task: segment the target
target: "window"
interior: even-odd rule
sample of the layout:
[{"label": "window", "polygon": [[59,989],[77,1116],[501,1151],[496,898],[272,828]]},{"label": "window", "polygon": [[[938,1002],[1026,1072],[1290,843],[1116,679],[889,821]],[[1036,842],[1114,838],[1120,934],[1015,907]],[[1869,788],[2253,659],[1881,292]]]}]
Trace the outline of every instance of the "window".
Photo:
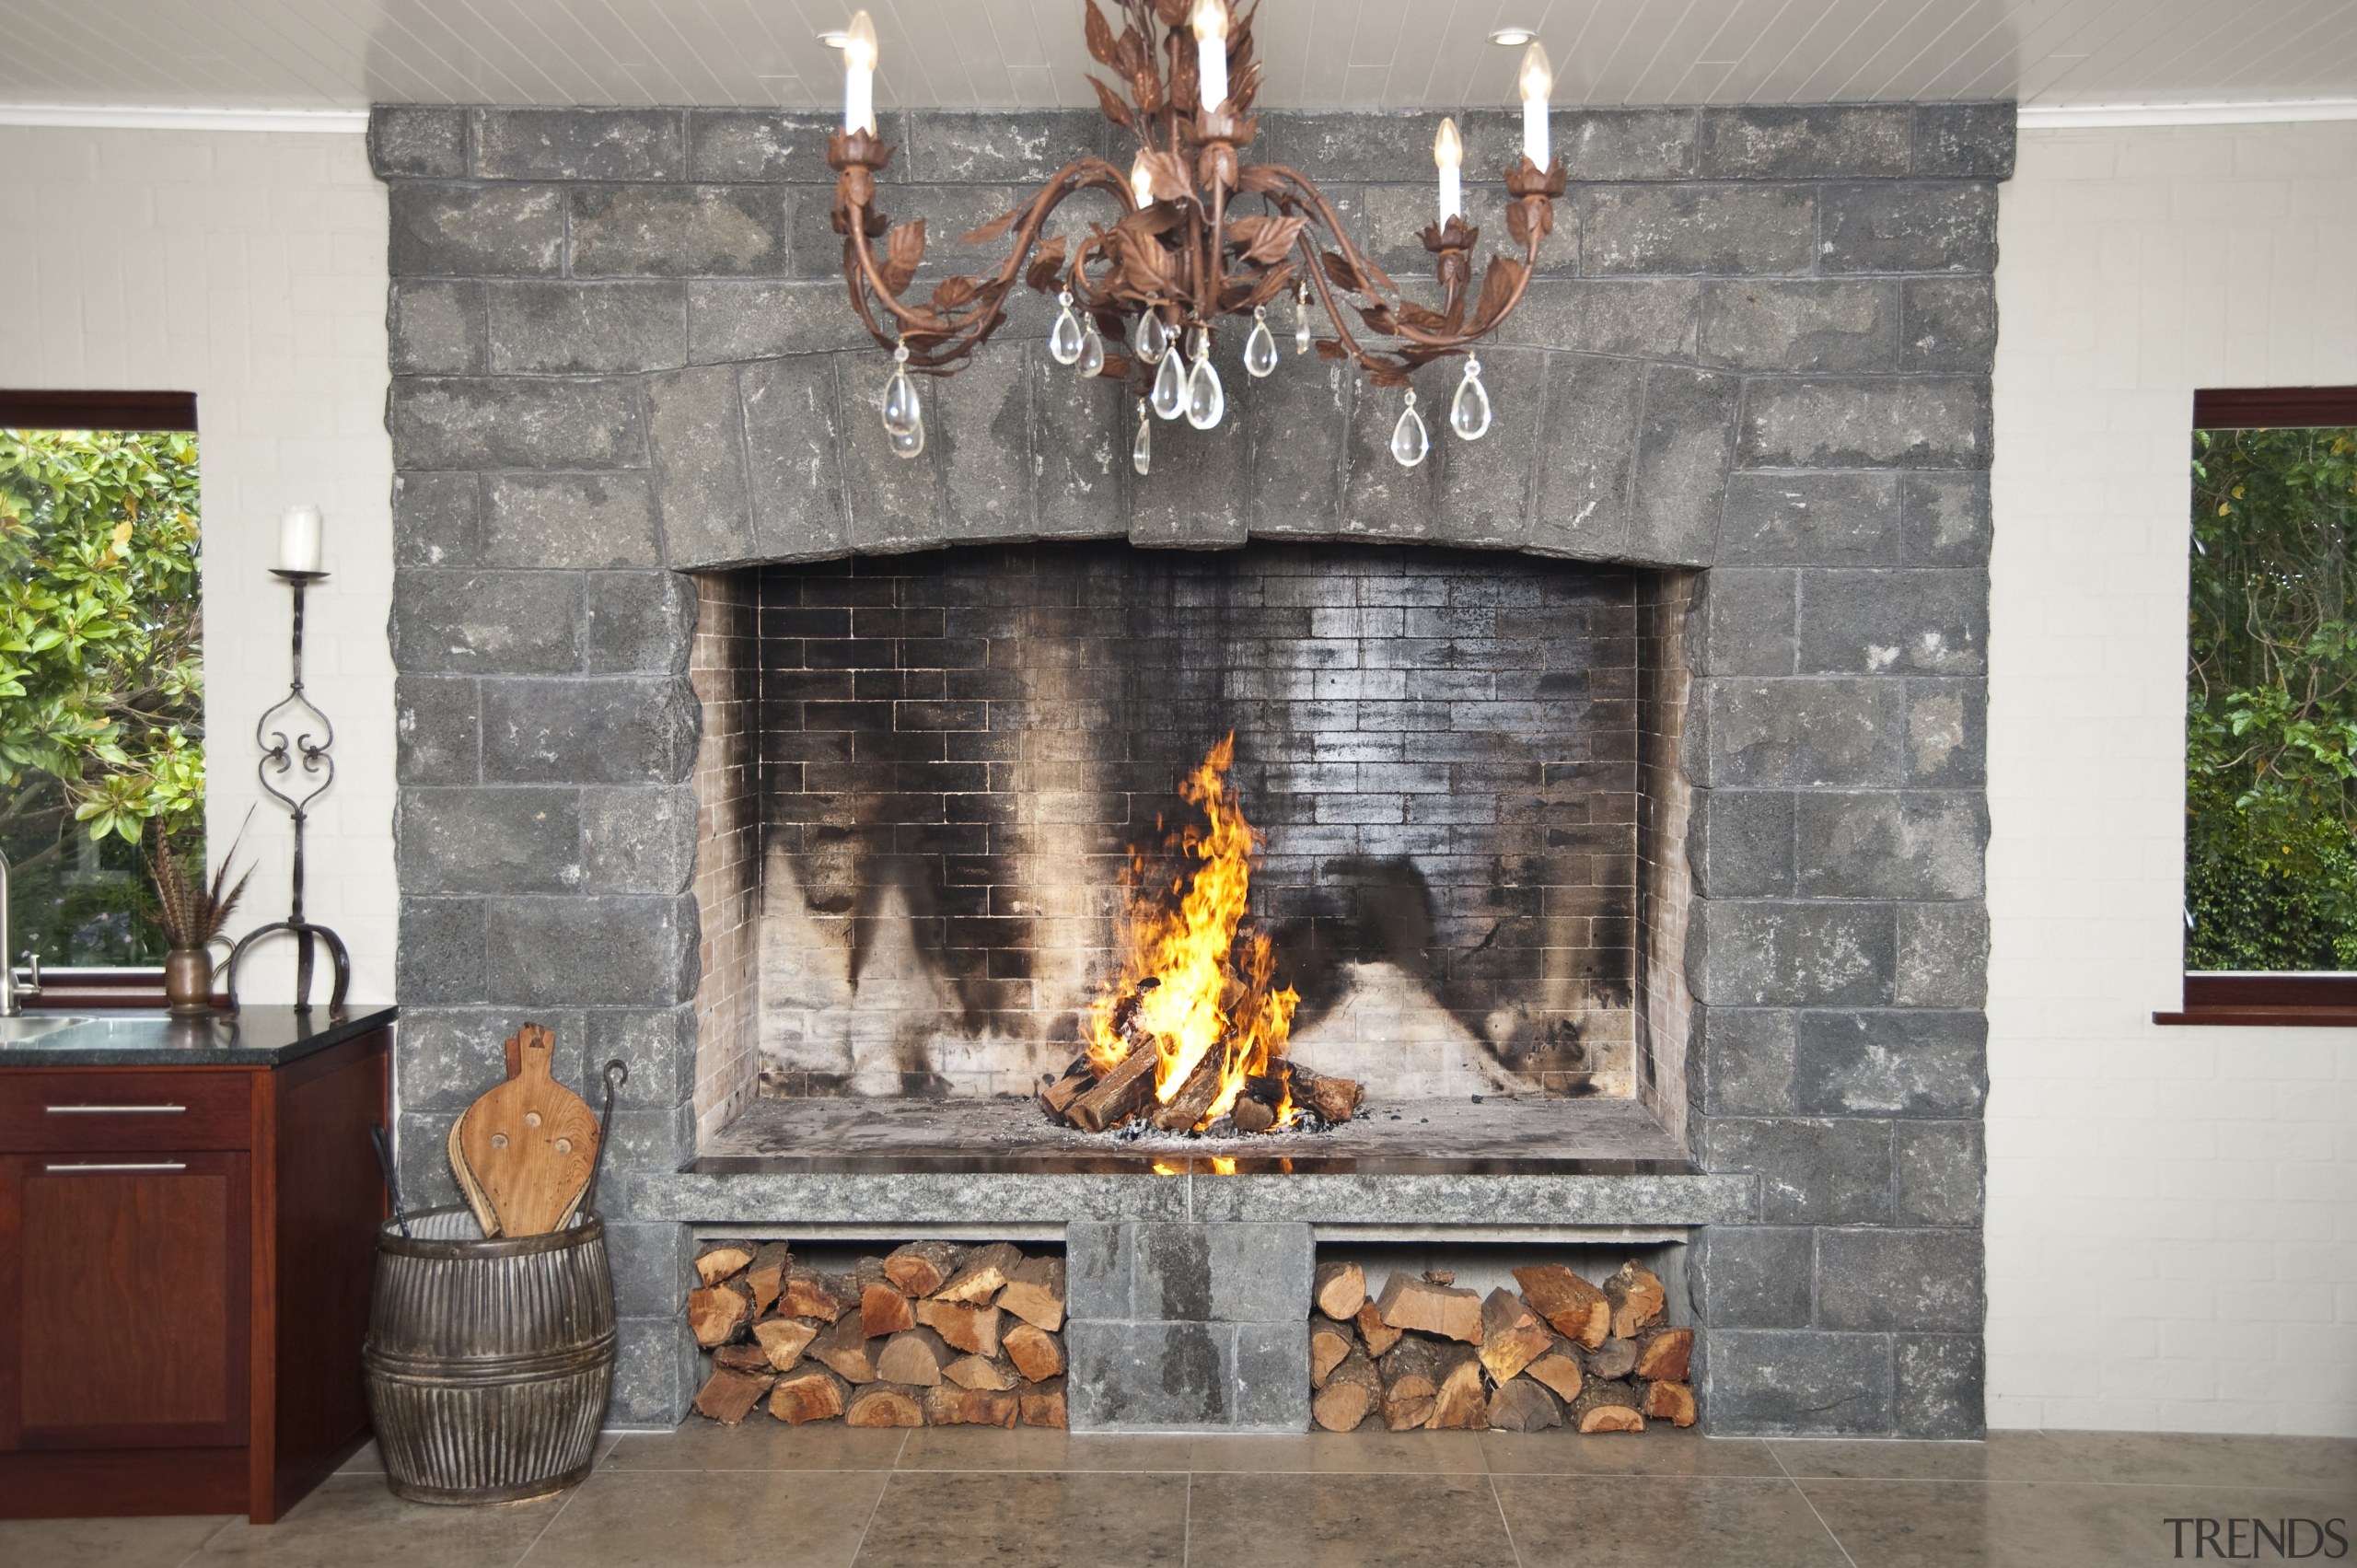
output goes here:
[{"label": "window", "polygon": [[2357,1023],[2357,388],[2198,393],[2192,451],[2186,743],[2185,1011],[2163,1021]]},{"label": "window", "polygon": [[199,586],[199,508],[194,402],[190,394],[0,392],[0,850],[10,861],[10,962],[29,949],[52,967],[140,966],[159,961],[165,947],[152,919],[146,858],[158,833],[195,864],[203,864],[204,766]]}]

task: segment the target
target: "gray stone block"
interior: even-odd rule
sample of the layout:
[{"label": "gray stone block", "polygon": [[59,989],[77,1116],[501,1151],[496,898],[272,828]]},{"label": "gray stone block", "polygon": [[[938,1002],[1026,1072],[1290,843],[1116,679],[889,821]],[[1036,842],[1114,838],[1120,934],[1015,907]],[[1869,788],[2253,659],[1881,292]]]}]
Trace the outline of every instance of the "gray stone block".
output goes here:
[{"label": "gray stone block", "polygon": [[462,178],[467,174],[464,112],[459,109],[412,105],[377,105],[371,110],[366,141],[372,169],[380,180]]},{"label": "gray stone block", "polygon": [[1703,178],[1806,179],[1906,174],[1910,164],[1911,114],[1907,104],[1839,104],[1798,107],[1752,106],[1701,110],[1700,171]]},{"label": "gray stone block", "polygon": [[[1271,318],[1284,357],[1274,376],[1248,385],[1241,408],[1250,448],[1252,528],[1260,537],[1332,539],[1343,532],[1343,500],[1356,409],[1366,394],[1344,363],[1292,354],[1289,308]],[[1133,484],[1140,493],[1154,482],[1150,479]],[[1043,485],[1043,511],[1050,500]]]},{"label": "gray stone block", "polygon": [[678,179],[686,171],[684,113],[677,109],[572,109],[489,108],[470,110],[475,145],[476,177],[497,180],[631,180]]},{"label": "gray stone block", "polygon": [[1540,466],[1538,500],[1529,535],[1531,547],[1540,552],[1592,558],[1619,555],[1628,541],[1628,490],[1642,416],[1645,367],[1631,360],[1563,354],[1550,356],[1546,393],[1545,460]]},{"label": "gray stone block", "polygon": [[871,354],[865,363],[879,388],[888,371],[888,352],[879,347],[848,303],[841,279],[691,279],[687,282],[689,362],[703,366],[826,352],[860,351]]},{"label": "gray stone block", "polygon": [[515,1005],[664,1006],[691,999],[697,976],[698,916],[692,898],[508,897],[486,900],[487,979],[493,994]]},{"label": "gray stone block", "polygon": [[1985,797],[1978,792],[1812,792],[1802,793],[1796,802],[1795,856],[1797,891],[1804,897],[1826,899],[1978,899],[1983,890],[1988,820]]},{"label": "gray stone block", "polygon": [[[1120,538],[1128,532],[1127,487],[1150,482],[1132,476],[1130,450],[1137,422],[1134,401],[1121,381],[1055,373],[1051,357],[1035,353],[1029,407],[1033,477],[1029,497],[1031,527],[1041,538]],[[1259,396],[1270,383],[1259,383],[1242,413],[1250,438],[1260,433]],[[1329,482],[1324,501],[1330,511],[1336,488]]]},{"label": "gray stone block", "polygon": [[[1438,537],[1451,544],[1486,548],[1515,548],[1527,539],[1532,492],[1547,455],[1539,444],[1549,357],[1535,351],[1501,348],[1481,355],[1482,381],[1492,402],[1492,424],[1485,436],[1470,443],[1455,435],[1447,421],[1464,371],[1457,361],[1445,362],[1424,378],[1432,389],[1427,414],[1434,449],[1428,462],[1436,463],[1435,517]],[[1680,454],[1656,444],[1649,470],[1666,487],[1682,478],[1675,461]],[[1291,450],[1305,433],[1280,424],[1263,438]]]},{"label": "gray stone block", "polygon": [[1750,1170],[1759,1174],[1763,1221],[1769,1225],[1883,1225],[1893,1218],[1893,1165],[1891,1122],[1864,1119],[1773,1120],[1713,1117],[1701,1128],[1701,1156],[1709,1169]]},{"label": "gray stone block", "polygon": [[1228,1426],[1233,1423],[1233,1330],[1199,1322],[1149,1323],[1102,1322],[1074,1318],[1066,1322],[1067,1398],[1074,1430],[1182,1430]]},{"label": "gray stone block", "polygon": [[414,1214],[431,1208],[461,1204],[447,1156],[447,1139],[451,1125],[457,1119],[458,1111],[422,1111],[404,1109],[395,1118],[396,1162],[405,1213]]},{"label": "gray stone block", "polygon": [[661,552],[648,477],[643,470],[600,473],[497,473],[483,478],[482,561],[493,566],[603,569],[655,566]]},{"label": "gray stone block", "polygon": [[1747,388],[1740,459],[1747,467],[1984,469],[1991,452],[1989,384],[1985,379],[1948,377],[1754,380]]},{"label": "gray stone block", "polygon": [[642,466],[646,459],[646,430],[636,387],[626,379],[476,378],[398,378],[392,385],[388,420],[397,466],[402,469],[611,469]]},{"label": "gray stone block", "polygon": [[624,372],[674,368],[688,362],[686,285],[676,282],[633,281],[599,283],[539,282],[495,283],[489,285],[490,367],[500,372],[548,373]]},{"label": "gray stone block", "polygon": [[1708,784],[1751,787],[1898,784],[1905,779],[1907,726],[1902,682],[1871,679],[1805,679],[1771,681],[1746,679],[1708,679],[1694,692],[1700,713],[1689,710],[1689,726],[1700,717],[1700,735],[1689,728],[1689,770]]},{"label": "gray stone block", "polygon": [[[1133,543],[1150,547],[1217,548],[1243,543],[1249,531],[1250,457],[1248,424],[1232,411],[1213,430],[1197,431],[1183,419],[1155,422],[1152,473],[1130,482],[1130,538]],[[1368,494],[1354,490],[1345,502],[1353,518],[1375,501],[1390,498],[1380,482]],[[1353,427],[1353,467],[1363,436]],[[1237,366],[1222,366],[1223,381]]]},{"label": "gray stone block", "polygon": [[1899,557],[1902,524],[1900,479],[1888,473],[1779,473],[1738,472],[1730,477],[1721,529],[1718,563],[1724,565],[1848,565],[1895,564]]},{"label": "gray stone block", "polygon": [[582,792],[580,803],[582,889],[593,894],[674,895],[689,891],[694,875],[697,849],[697,803],[692,788],[674,787],[621,789],[597,788]]},{"label": "gray stone block", "polygon": [[1793,893],[1794,800],[1792,793],[1781,791],[1715,789],[1696,796],[1689,819],[1688,851],[1697,890],[1708,898],[1783,897]]},{"label": "gray stone block", "polygon": [[1897,1411],[1894,1436],[1921,1440],[1977,1441],[1985,1437],[1985,1351],[1980,1332],[1949,1335],[1902,1334],[1896,1337]]},{"label": "gray stone block", "polygon": [[411,569],[396,574],[390,642],[396,668],[404,672],[450,674],[547,674],[577,671],[582,668],[584,633],[581,580],[573,575],[541,572]]},{"label": "gray stone block", "polygon": [[1074,1220],[1065,1225],[1068,1316],[1074,1318],[1125,1319],[1131,1316],[1132,1284],[1132,1250],[1126,1226],[1116,1221]]},{"label": "gray stone block", "polygon": [[395,703],[398,783],[404,785],[470,784],[479,780],[480,733],[476,683],[471,678],[401,675],[396,679]]},{"label": "gray stone block", "polygon": [[2004,180],[2014,174],[2016,139],[2016,106],[2011,102],[1928,103],[1914,107],[1912,172],[1919,177],[1963,178]]},{"label": "gray stone block", "polygon": [[[908,180],[919,182],[1042,182],[1076,159],[1107,157],[1111,126],[1097,109],[926,114],[913,120],[904,155]],[[1119,155],[1126,167],[1128,142],[1125,135]]]},{"label": "gray stone block", "polygon": [[587,577],[585,639],[586,667],[591,673],[685,674],[697,615],[695,586],[685,576],[672,572],[595,572]]},{"label": "gray stone block", "polygon": [[568,679],[491,679],[482,683],[483,777],[489,783],[674,784],[685,781],[693,761],[701,718],[693,692],[684,679],[628,677]]},{"label": "gray stone block", "polygon": [[601,1103],[603,1063],[619,1057],[628,1068],[628,1077],[616,1090],[616,1105],[622,1109],[666,1109],[692,1100],[698,1022],[691,1005],[651,1010],[600,1009],[588,1014],[578,1074],[571,1080],[592,1104]]},{"label": "gray stone block", "polygon": [[1703,363],[1739,368],[1806,372],[1885,371],[1898,365],[1901,318],[1898,285],[1895,283],[1821,280],[1790,281],[1755,279],[1702,285],[1699,353]]},{"label": "gray stone block", "polygon": [[645,384],[649,449],[655,470],[655,497],[668,563],[676,569],[697,568],[749,561],[755,556],[737,372],[726,366],[689,369],[648,377]]},{"label": "gray stone block", "polygon": [[1908,474],[1899,482],[1902,502],[1900,532],[1904,559],[1912,565],[1981,566],[1988,561],[1992,528],[1988,476],[1976,474]]},{"label": "gray stone block", "polygon": [[484,285],[479,282],[409,280],[392,284],[387,321],[391,370],[396,374],[477,374],[486,367],[487,336]]},{"label": "gray stone block", "polygon": [[1991,367],[1999,327],[1992,278],[1910,278],[1903,283],[1903,329],[1899,367],[1910,372],[1973,372],[1986,374]]},{"label": "gray stone block", "polygon": [[[697,1145],[694,1107],[684,1101],[674,1107],[626,1112],[617,1109],[606,1146],[608,1169],[618,1177],[618,1189],[627,1191],[632,1171],[665,1176],[675,1172],[694,1157]],[[685,986],[691,992],[697,979],[693,929],[690,929]]]},{"label": "gray stone block", "polygon": [[[993,273],[1003,265],[1010,245],[1005,238],[977,245],[961,243],[965,234],[980,229],[1028,199],[1033,192],[1013,186],[935,183],[891,187],[879,193],[875,210],[884,211],[895,225],[923,219],[927,244],[910,303],[923,303],[941,278],[952,273],[978,277]],[[830,280],[842,288],[843,240],[832,228],[832,190],[796,185],[783,192],[788,264],[776,270],[796,278]],[[1083,211],[1102,222],[1111,215],[1097,203],[1076,201],[1067,204],[1043,232],[1051,237],[1061,230],[1087,231]],[[869,242],[880,266],[889,237],[876,237]],[[1010,315],[1016,315],[1015,300],[1009,299]]]},{"label": "gray stone block", "polygon": [[[1689,982],[1699,999],[1713,1006],[1882,1006],[1889,1002],[1895,961],[1895,922],[1887,906],[1712,900],[1695,906],[1688,947]],[[1866,1113],[1884,1108],[1871,1096],[1865,1103],[1798,1101],[1807,1109],[1822,1113]],[[1796,1037],[1795,1084],[1809,1067],[1810,1019],[1803,1019]],[[1873,1016],[1842,1014],[1843,1020]]]},{"label": "gray stone block", "polygon": [[1981,1239],[1978,1232],[1948,1229],[1861,1229],[1822,1231],[1818,1237],[1818,1321],[1828,1329],[1978,1331],[1985,1318]]},{"label": "gray stone block", "polygon": [[1976,897],[1971,901],[1901,905],[1898,912],[1898,964],[1894,1001],[1902,1007],[1980,1008],[1986,1001],[1986,965],[1989,945],[1989,922],[1985,907]]},{"label": "gray stone block", "polygon": [[1894,1423],[1893,1348],[1887,1335],[1792,1330],[1714,1330],[1709,1336],[1709,1386],[1706,1396],[1713,1432],[1720,1435],[1887,1435]]},{"label": "gray stone block", "polygon": [[698,1283],[692,1267],[694,1248],[688,1226],[672,1222],[639,1224],[610,1218],[606,1222],[606,1245],[614,1290],[615,1312],[621,1318],[654,1318],[678,1312],[689,1291]]},{"label": "gray stone block", "polygon": [[457,566],[475,563],[480,556],[480,505],[477,475],[470,472],[412,472],[396,474],[390,497],[396,566]]},{"label": "gray stone block", "polygon": [[1922,787],[1963,787],[1986,782],[1986,683],[1978,679],[1917,679],[1907,681],[1906,754],[1908,782]]},{"label": "gray stone block", "polygon": [[[689,178],[699,181],[801,182],[832,187],[837,176],[826,161],[828,141],[842,123],[838,115],[697,109],[688,114]],[[895,158],[883,178],[905,178],[904,158]],[[889,139],[904,140],[897,130],[890,130]]]},{"label": "gray stone block", "polygon": [[940,538],[966,541],[1014,540],[1031,533],[1032,455],[1030,396],[1034,377],[1075,374],[1041,354],[1035,373],[1026,344],[1009,343],[984,350],[958,375],[944,381],[935,393],[940,424],[930,432],[928,459],[937,461],[942,482],[939,510],[928,520]]},{"label": "gray stone block", "polygon": [[[517,1028],[509,1014],[498,1008],[405,1006],[401,1022],[401,1042],[393,1061],[398,1103],[406,1109],[457,1112],[505,1078],[505,1040]],[[555,1032],[561,1044],[580,1039],[586,1028],[584,1013],[562,1010],[541,1015],[537,1020]]]},{"label": "gray stone block", "polygon": [[[1436,118],[1426,114],[1353,113],[1331,111],[1271,110],[1260,115],[1257,134],[1246,155],[1251,162],[1284,165],[1307,173],[1323,187],[1348,180],[1404,181],[1432,169]],[[1474,141],[1469,133],[1466,163],[1469,186],[1505,162],[1508,151],[1504,139],[1493,134],[1483,141]],[[1518,135],[1513,145],[1513,156],[1519,157]],[[1470,130],[1472,116],[1462,122]]]},{"label": "gray stone block", "polygon": [[487,1000],[483,901],[473,898],[423,898],[403,896],[400,907],[396,958],[396,993],[405,1005],[427,1005],[480,1003]]},{"label": "gray stone block", "polygon": [[[841,392],[842,379],[855,362],[832,355],[814,355],[744,366],[738,373],[754,543],[764,560],[819,559],[841,553],[849,547],[840,450],[849,426]],[[680,540],[673,541],[673,565],[685,565]]]},{"label": "gray stone block", "polygon": [[[1686,279],[1580,278],[1541,275],[1532,279],[1517,309],[1500,325],[1495,341],[1501,345],[1664,359],[1689,359],[1695,356],[1701,283]],[[1568,244],[1568,236],[1552,243]]]},{"label": "gray stone block", "polygon": [[1245,1431],[1306,1432],[1310,1424],[1310,1366],[1308,1352],[1309,1325],[1305,1317],[1291,1322],[1256,1322],[1240,1324],[1235,1331],[1232,1425]]},{"label": "gray stone block", "polygon": [[559,893],[577,889],[583,880],[579,794],[570,788],[407,788],[399,793],[393,823],[397,874],[403,891],[422,896],[508,891]]},{"label": "gray stone block", "polygon": [[1829,273],[1991,273],[1996,261],[1996,192],[1992,184],[1880,181],[1872,183],[1828,187],[1823,193],[1819,268]]},{"label": "gray stone block", "polygon": [[1628,552],[1633,560],[1703,565],[1714,559],[1740,385],[1735,377],[1658,364],[1649,368],[1632,478]]},{"label": "gray stone block", "polygon": [[1714,1335],[1729,1329],[1804,1329],[1811,1326],[1815,1234],[1807,1227],[1719,1226],[1706,1227],[1695,1240],[1688,1269],[1689,1289],[1699,1318]]},{"label": "gray stone block", "polygon": [[[1310,1308],[1317,1245],[1308,1224],[1214,1224],[1210,1226],[1211,1297],[1209,1317],[1215,1320],[1252,1324],[1280,1323],[1294,1326],[1305,1333]],[[1142,1251],[1140,1280],[1144,1280]]]},{"label": "gray stone block", "polygon": [[1213,1319],[1212,1227],[1193,1223],[1139,1223],[1124,1228],[1132,1252],[1132,1291],[1128,1318],[1167,1320],[1207,1320]]},{"label": "gray stone block", "polygon": [[1987,1093],[1986,1018],[1977,1012],[1875,1010],[1872,1011],[1805,1013],[1796,1020],[1793,1088],[1795,1106],[1805,1113],[1838,1115],[1887,1115],[1954,1119],[1978,1116]]},{"label": "gray stone block", "polygon": [[776,189],[755,186],[694,186],[624,185],[574,188],[570,194],[571,269],[575,276],[737,276],[776,274],[785,271],[784,203]]},{"label": "gray stone block", "polygon": [[1898,1220],[1901,1225],[1980,1227],[1983,1217],[1986,1160],[1982,1125],[1977,1121],[1902,1121],[1894,1124]]},{"label": "gray stone block", "polygon": [[1713,1114],[1789,1114],[1794,1110],[1794,1015],[1782,1008],[1756,1009],[1711,1006],[1698,1008],[1692,1027],[1693,1053],[1700,1069],[1698,1076],[1702,1109]]},{"label": "gray stone block", "polygon": [[1699,130],[1697,112],[1690,109],[1654,109],[1557,110],[1550,117],[1551,147],[1572,182],[1616,180],[1669,180],[1691,178],[1696,169]]},{"label": "gray stone block", "polygon": [[1787,569],[1720,567],[1705,575],[1691,610],[1689,636],[1700,667],[1720,675],[1787,676],[1794,673],[1800,608],[1798,590],[1801,574]]},{"label": "gray stone block", "polygon": [[684,1315],[676,1311],[657,1318],[623,1318],[617,1321],[617,1364],[611,1395],[604,1420],[606,1425],[669,1431],[686,1415],[699,1385],[697,1347],[684,1327]]},{"label": "gray stone block", "polygon": [[[1363,220],[1351,235],[1364,255],[1389,274],[1417,302],[1437,309],[1442,299],[1434,271],[1434,254],[1422,243],[1422,235],[1436,220],[1434,193],[1430,181],[1414,184],[1372,184],[1364,187],[1362,201]],[[1501,184],[1477,180],[1466,182],[1464,219],[1485,236],[1494,236],[1518,259],[1522,251],[1509,240],[1504,210],[1508,199]],[[1565,231],[1551,238],[1542,250],[1538,266],[1542,272],[1575,272],[1577,250],[1574,236]],[[1473,287],[1477,296],[1486,247],[1476,244]]]},{"label": "gray stone block", "polygon": [[1817,197],[1807,187],[1678,184],[1584,187],[1577,201],[1582,236],[1582,273],[1590,275],[1644,273],[1748,275],[1805,273],[1811,270],[1817,226]]},{"label": "gray stone block", "polygon": [[565,253],[565,213],[562,190],[546,186],[459,186],[395,183],[389,192],[390,237],[389,271],[395,278],[443,276],[557,276],[563,270]]}]

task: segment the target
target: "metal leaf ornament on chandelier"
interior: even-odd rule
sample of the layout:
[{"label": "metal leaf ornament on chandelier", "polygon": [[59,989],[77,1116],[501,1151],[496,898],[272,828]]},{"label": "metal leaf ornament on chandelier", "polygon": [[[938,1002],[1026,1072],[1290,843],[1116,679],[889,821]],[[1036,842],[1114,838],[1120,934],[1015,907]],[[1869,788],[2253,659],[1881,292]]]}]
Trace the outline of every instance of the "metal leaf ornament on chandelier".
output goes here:
[{"label": "metal leaf ornament on chandelier", "polygon": [[[1083,8],[1086,48],[1113,81],[1092,77],[1103,113],[1138,143],[1128,170],[1092,156],[1069,162],[1020,206],[962,238],[965,245],[1013,240],[1006,261],[987,275],[942,277],[922,300],[913,292],[927,246],[923,218],[896,223],[877,208],[879,175],[894,153],[877,138],[874,108],[875,28],[862,10],[846,31],[845,122],[826,155],[838,178],[832,213],[853,311],[895,360],[879,401],[892,450],[911,458],[924,449],[923,406],[911,376],[955,374],[1006,319],[1006,301],[1018,282],[1058,301],[1048,350],[1058,365],[1127,383],[1142,412],[1132,461],[1145,474],[1151,441],[1144,412],[1208,430],[1225,419],[1227,397],[1212,355],[1225,319],[1248,321],[1240,361],[1253,379],[1277,373],[1281,358],[1266,308],[1293,295],[1295,352],[1350,362],[1374,385],[1408,390],[1410,401],[1390,449],[1405,467],[1422,463],[1428,447],[1413,401],[1412,372],[1441,358],[1469,357],[1447,424],[1460,439],[1478,439],[1491,428],[1491,401],[1470,351],[1520,306],[1566,181],[1548,145],[1551,69],[1541,46],[1532,43],[1518,75],[1524,106],[1522,157],[1504,172],[1506,230],[1521,254],[1493,254],[1475,288],[1471,252],[1480,232],[1463,220],[1461,138],[1454,121],[1443,120],[1434,141],[1438,218],[1421,234],[1437,281],[1437,306],[1413,300],[1346,234],[1333,205],[1306,175],[1282,165],[1242,162],[1259,124],[1251,112],[1262,73],[1253,49],[1254,0],[1233,11],[1226,0],[1109,0],[1120,32],[1095,0]],[[1069,198],[1092,192],[1107,203],[1109,219],[1050,238],[1048,221]],[[1330,336],[1312,332],[1313,293]]]}]

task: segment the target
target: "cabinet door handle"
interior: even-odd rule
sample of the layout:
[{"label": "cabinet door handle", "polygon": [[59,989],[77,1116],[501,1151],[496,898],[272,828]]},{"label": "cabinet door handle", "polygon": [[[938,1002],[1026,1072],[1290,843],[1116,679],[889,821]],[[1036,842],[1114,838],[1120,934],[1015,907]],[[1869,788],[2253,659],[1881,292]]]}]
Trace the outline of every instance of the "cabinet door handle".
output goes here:
[{"label": "cabinet door handle", "polygon": [[73,1105],[52,1105],[45,1108],[47,1114],[183,1114],[188,1108],[179,1104],[123,1104],[105,1105],[76,1104]]},{"label": "cabinet door handle", "polygon": [[184,1162],[171,1161],[151,1162],[72,1163],[50,1163],[43,1167],[49,1172],[174,1172],[184,1171],[188,1168]]}]

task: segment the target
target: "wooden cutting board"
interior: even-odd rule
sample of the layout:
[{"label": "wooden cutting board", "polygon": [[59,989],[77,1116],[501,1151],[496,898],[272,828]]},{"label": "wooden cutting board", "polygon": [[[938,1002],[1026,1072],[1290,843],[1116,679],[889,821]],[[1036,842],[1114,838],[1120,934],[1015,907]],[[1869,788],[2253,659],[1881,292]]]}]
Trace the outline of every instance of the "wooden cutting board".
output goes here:
[{"label": "wooden cutting board", "polygon": [[542,1235],[563,1225],[578,1203],[594,1169],[598,1132],[591,1108],[551,1076],[553,1036],[541,1026],[528,1023],[507,1044],[517,1075],[483,1095],[464,1113],[453,1132],[454,1167],[463,1161],[459,1183],[466,1188],[470,1175],[497,1221],[497,1233],[511,1236]]}]

